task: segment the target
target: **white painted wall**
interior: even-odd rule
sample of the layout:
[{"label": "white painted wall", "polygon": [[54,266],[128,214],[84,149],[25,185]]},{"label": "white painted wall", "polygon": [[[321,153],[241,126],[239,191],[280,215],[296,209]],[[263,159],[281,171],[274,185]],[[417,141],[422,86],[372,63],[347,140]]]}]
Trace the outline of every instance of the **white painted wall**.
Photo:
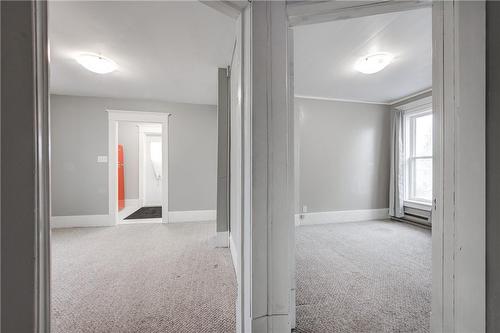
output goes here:
[{"label": "white painted wall", "polygon": [[[161,205],[162,199],[162,182],[163,174],[159,179],[156,175],[151,157],[152,146],[151,148],[152,143],[159,144],[161,148],[162,139],[161,135],[156,134],[154,135],[146,135],[145,145],[144,168],[144,206],[154,206]],[[161,165],[160,168],[161,171]]]}]

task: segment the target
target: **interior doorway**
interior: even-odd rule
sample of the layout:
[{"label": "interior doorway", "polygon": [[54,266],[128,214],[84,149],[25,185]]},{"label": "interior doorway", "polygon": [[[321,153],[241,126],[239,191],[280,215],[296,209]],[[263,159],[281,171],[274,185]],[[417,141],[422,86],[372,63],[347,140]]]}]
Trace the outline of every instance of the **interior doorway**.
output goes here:
[{"label": "interior doorway", "polygon": [[161,124],[140,122],[118,121],[118,209],[119,223],[162,223],[162,216],[163,178],[168,176],[163,173],[163,164],[168,162],[168,156],[162,156],[162,145],[163,137]]},{"label": "interior doorway", "polygon": [[356,15],[299,24],[290,29],[293,40],[293,87],[295,158],[295,274],[296,332],[329,331],[336,332],[389,331],[408,330],[418,332],[430,332],[432,284],[432,262],[431,209],[433,176],[432,99],[433,90],[432,7],[424,7]]},{"label": "interior doorway", "polygon": [[[485,297],[484,232],[484,97],[484,3],[454,2],[411,3],[407,2],[377,3],[370,5],[360,5],[333,3],[317,5],[291,4],[288,9],[290,27],[350,19],[373,15],[411,10],[424,7],[432,8],[432,115],[432,199],[430,203],[432,215],[432,289],[430,323],[430,331],[463,330],[484,330]],[[293,97],[294,58],[290,51],[288,58],[290,85]],[[294,41],[293,29],[289,29],[289,41]],[[290,105],[290,117],[293,113],[293,101],[289,99]],[[290,236],[290,242],[295,244],[295,234]],[[470,132],[479,133],[472,140]],[[417,157],[429,160],[427,154]],[[469,146],[469,139],[474,141]]]},{"label": "interior doorway", "polygon": [[144,169],[142,176],[144,187],[144,191],[143,206],[157,206],[161,205],[162,192],[161,183],[162,176],[161,171],[162,164],[161,149],[161,134],[145,134],[144,154],[141,158],[144,165]]},{"label": "interior doorway", "polygon": [[[146,223],[150,222],[157,223],[168,223],[168,120],[170,113],[160,113],[108,110],[109,136],[108,154],[110,159],[108,164],[109,174],[109,203],[110,215],[114,217],[115,224],[122,223]],[[132,191],[133,195],[127,201],[127,195]],[[123,151],[122,155],[118,154],[120,149]],[[124,167],[125,171],[120,171],[120,167]],[[130,159],[131,163],[127,163]]]}]

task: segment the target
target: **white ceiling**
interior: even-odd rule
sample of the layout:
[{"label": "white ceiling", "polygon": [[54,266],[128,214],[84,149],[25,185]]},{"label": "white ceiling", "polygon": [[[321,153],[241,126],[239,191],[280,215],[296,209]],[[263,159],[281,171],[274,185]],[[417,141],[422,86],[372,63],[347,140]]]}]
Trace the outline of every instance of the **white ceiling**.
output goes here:
[{"label": "white ceiling", "polygon": [[[432,42],[431,9],[427,8],[402,12],[357,18],[304,26],[294,27],[295,69],[295,94],[303,96],[384,103],[389,103],[409,95],[432,88]],[[358,58],[373,52],[388,52],[395,55],[393,62],[381,72],[369,75],[359,73],[354,70],[354,65]]]},{"label": "white ceiling", "polygon": [[[230,63],[235,35],[235,21],[228,17],[197,1],[187,1],[177,2],[169,1],[141,2],[119,1],[101,2],[97,1],[77,2],[51,1],[49,9],[49,24],[51,87],[52,93],[77,95],[128,98],[138,98],[204,104],[216,104],[217,90],[217,67],[225,67]],[[114,60],[119,66],[118,71],[105,75],[95,74],[83,68],[74,60],[74,56],[81,52],[99,53]]]}]

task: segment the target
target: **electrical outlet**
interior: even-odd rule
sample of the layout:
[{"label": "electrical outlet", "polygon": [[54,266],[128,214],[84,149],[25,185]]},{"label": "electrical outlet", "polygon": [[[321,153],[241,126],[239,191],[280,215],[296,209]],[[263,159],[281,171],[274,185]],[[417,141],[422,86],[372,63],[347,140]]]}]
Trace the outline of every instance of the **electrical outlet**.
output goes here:
[{"label": "electrical outlet", "polygon": [[302,212],[303,213],[307,213],[308,209],[307,205],[303,205]]}]

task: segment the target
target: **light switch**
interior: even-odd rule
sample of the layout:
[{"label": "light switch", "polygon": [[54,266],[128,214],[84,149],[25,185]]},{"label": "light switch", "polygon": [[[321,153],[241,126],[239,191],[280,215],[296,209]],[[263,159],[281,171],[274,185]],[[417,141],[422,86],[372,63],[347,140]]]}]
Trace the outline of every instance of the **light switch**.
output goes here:
[{"label": "light switch", "polygon": [[97,158],[97,162],[100,163],[107,163],[108,161],[108,156],[104,155],[99,155]]}]

